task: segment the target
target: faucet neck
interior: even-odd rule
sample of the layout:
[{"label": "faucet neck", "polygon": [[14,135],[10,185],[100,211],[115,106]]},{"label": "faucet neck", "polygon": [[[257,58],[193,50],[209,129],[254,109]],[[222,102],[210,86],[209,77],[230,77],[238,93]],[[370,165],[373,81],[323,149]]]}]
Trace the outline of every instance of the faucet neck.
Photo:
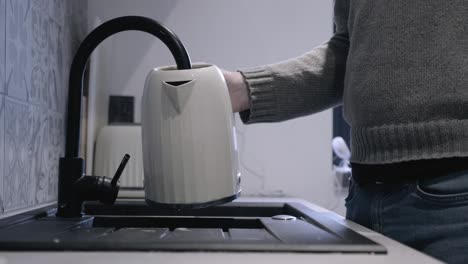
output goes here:
[{"label": "faucet neck", "polygon": [[[170,29],[156,21],[145,17],[133,16],[126,16],[113,19],[102,24],[92,31],[84,40],[81,44],[74,58],[70,69],[66,134],[65,157],[60,159],[59,164],[58,216],[67,217],[76,217],[81,216],[82,206],[84,201],[92,200],[115,201],[118,190],[118,184],[113,182],[108,184],[107,178],[97,178],[92,180],[88,179],[80,180],[84,175],[84,160],[78,157],[79,153],[83,88],[83,77],[88,60],[91,54],[98,45],[104,40],[110,36],[119,32],[131,30],[143,31],[153,35],[161,40],[170,50],[174,58],[179,69],[191,69],[191,62],[188,53],[180,40]],[[108,188],[104,195],[98,198],[93,191],[102,187]],[[117,188],[116,192],[113,188]]]},{"label": "faucet neck", "polygon": [[153,35],[161,40],[170,50],[174,58],[179,69],[191,69],[191,62],[188,53],[180,40],[170,29],[156,21],[149,18],[137,16],[125,16],[110,20],[97,27],[84,39],[75,55],[71,66],[69,79],[68,108],[68,113],[66,133],[66,142],[65,157],[72,158],[78,157],[79,153],[80,132],[81,108],[82,105],[81,100],[83,93],[83,78],[86,66],[90,56],[96,47],[103,41],[110,36],[123,31],[134,30],[146,32]]}]

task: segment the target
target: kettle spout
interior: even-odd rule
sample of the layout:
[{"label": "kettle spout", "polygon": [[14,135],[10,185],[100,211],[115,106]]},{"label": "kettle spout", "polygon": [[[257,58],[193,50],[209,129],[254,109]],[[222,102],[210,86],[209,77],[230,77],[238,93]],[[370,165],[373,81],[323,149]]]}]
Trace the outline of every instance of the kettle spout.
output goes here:
[{"label": "kettle spout", "polygon": [[174,81],[170,82],[166,81],[163,81],[163,89],[165,93],[175,110],[180,114],[186,104],[192,93],[193,88],[196,80],[188,80],[186,81]]}]

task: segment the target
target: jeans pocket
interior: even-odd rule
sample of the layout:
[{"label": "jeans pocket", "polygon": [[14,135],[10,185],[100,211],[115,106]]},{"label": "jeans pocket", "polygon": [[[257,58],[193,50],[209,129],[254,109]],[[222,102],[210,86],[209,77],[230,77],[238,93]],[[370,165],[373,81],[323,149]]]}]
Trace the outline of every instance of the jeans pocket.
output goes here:
[{"label": "jeans pocket", "polygon": [[454,202],[461,202],[468,201],[468,170],[452,173],[438,177],[427,179],[422,178],[417,181],[416,188],[416,194],[423,199],[441,203]]}]

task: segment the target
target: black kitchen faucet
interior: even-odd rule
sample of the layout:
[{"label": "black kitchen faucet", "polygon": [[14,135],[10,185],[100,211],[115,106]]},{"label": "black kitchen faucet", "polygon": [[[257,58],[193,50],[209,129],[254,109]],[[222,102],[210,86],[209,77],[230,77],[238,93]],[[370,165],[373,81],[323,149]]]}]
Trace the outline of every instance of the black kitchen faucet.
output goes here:
[{"label": "black kitchen faucet", "polygon": [[82,217],[83,201],[98,201],[112,205],[116,200],[119,188],[118,180],[130,156],[126,154],[113,178],[101,176],[85,176],[85,160],[79,157],[81,111],[83,88],[83,76],[90,55],[99,44],[108,37],[122,31],[133,30],[144,31],[157,37],[167,45],[175,59],[178,69],[191,69],[191,64],[189,56],[183,45],[176,35],[167,27],[154,20],[145,17],[133,16],[126,16],[113,19],[102,24],[92,31],[81,44],[74,58],[70,69],[66,136],[65,157],[60,157],[59,164],[58,203],[57,217]]}]

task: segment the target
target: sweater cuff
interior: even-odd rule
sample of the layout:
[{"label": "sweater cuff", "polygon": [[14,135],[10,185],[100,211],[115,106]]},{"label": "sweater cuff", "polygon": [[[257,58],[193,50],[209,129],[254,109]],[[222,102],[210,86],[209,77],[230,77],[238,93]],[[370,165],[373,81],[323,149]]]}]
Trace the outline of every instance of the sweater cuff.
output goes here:
[{"label": "sweater cuff", "polygon": [[276,94],[272,84],[273,80],[273,75],[265,68],[253,68],[255,69],[239,70],[239,71],[243,76],[248,86],[250,101],[250,105],[249,109],[239,113],[241,120],[246,124],[262,122],[274,122],[277,118],[277,113]]}]

